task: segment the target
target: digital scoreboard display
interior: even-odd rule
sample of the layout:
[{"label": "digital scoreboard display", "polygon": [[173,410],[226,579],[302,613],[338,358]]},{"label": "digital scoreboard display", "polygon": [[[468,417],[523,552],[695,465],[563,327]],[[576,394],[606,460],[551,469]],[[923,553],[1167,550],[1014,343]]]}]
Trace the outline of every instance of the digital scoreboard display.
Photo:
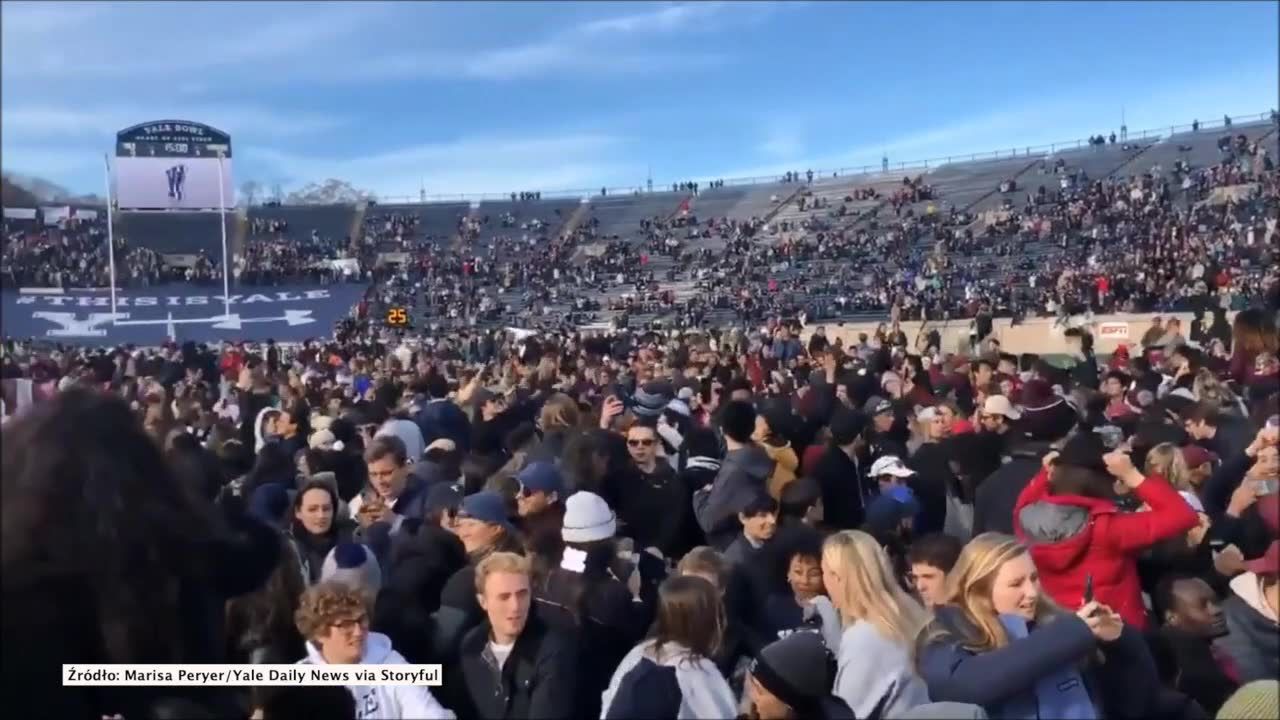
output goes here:
[{"label": "digital scoreboard display", "polygon": [[231,159],[231,149],[229,136],[206,125],[176,121],[164,121],[138,125],[118,133],[116,157],[176,157],[217,158],[220,152],[224,159]]},{"label": "digital scoreboard display", "polygon": [[386,315],[385,322],[387,326],[399,328],[406,327],[409,322],[409,318],[407,310],[402,307],[392,307],[387,310]]},{"label": "digital scoreboard display", "polygon": [[228,134],[201,123],[176,120],[165,120],[138,124],[117,133],[115,167],[115,200],[121,209],[206,210],[234,207],[236,199],[231,169],[232,148]]}]

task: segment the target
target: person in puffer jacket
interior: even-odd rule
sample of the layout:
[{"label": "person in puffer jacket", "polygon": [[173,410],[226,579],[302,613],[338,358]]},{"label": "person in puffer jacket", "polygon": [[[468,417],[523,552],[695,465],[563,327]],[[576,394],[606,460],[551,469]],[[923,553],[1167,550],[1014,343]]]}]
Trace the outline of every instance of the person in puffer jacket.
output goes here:
[{"label": "person in puffer jacket", "polygon": [[[393,649],[387,636],[369,631],[369,610],[367,598],[360,590],[340,582],[327,582],[311,587],[304,594],[295,615],[295,621],[299,630],[306,639],[307,656],[297,664],[406,664],[406,660]],[[452,720],[456,716],[438,702],[427,687],[422,685],[352,685],[347,687],[356,700],[356,717],[366,720],[398,718],[415,718],[431,720]]]},{"label": "person in puffer jacket", "polygon": [[[1197,524],[1197,513],[1162,477],[1142,475],[1135,467],[1126,451],[1108,451],[1097,433],[1082,432],[1069,439],[1058,456],[1048,455],[1046,466],[1022,491],[1014,507],[1014,525],[1018,539],[1028,545],[1046,592],[1061,606],[1074,610],[1084,605],[1087,580],[1092,577],[1094,599],[1113,608],[1127,624],[1144,631],[1149,626],[1136,563],[1139,553],[1163,540],[1182,535]],[[1114,481],[1122,482],[1149,510],[1122,513],[1115,501]]]}]

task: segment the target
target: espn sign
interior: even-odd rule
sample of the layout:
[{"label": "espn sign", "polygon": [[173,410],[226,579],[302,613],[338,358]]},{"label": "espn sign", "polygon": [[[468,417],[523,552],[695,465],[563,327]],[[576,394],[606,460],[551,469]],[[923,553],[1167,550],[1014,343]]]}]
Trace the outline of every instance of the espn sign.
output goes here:
[{"label": "espn sign", "polygon": [[1129,324],[1126,322],[1104,322],[1097,325],[1097,338],[1104,340],[1124,341],[1129,339]]}]

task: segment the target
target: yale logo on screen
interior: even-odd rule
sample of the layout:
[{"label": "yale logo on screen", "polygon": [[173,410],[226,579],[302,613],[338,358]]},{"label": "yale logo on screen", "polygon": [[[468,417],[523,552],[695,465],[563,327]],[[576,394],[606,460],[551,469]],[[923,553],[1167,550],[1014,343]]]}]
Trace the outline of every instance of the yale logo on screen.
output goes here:
[{"label": "yale logo on screen", "polygon": [[387,310],[385,321],[388,326],[395,327],[403,327],[408,325],[408,314],[406,309],[402,307],[394,307]]}]

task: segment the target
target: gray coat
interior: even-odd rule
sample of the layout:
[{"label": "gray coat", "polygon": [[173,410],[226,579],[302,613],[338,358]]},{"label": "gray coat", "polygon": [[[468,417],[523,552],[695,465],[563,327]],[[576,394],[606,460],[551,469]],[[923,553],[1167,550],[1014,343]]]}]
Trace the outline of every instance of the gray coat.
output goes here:
[{"label": "gray coat", "polygon": [[709,544],[723,552],[742,530],[737,518],[737,512],[758,495],[767,492],[767,478],[772,474],[774,462],[760,446],[751,446],[729,451],[724,460],[710,490],[699,489],[693,496],[693,506],[698,523],[706,535]]}]

